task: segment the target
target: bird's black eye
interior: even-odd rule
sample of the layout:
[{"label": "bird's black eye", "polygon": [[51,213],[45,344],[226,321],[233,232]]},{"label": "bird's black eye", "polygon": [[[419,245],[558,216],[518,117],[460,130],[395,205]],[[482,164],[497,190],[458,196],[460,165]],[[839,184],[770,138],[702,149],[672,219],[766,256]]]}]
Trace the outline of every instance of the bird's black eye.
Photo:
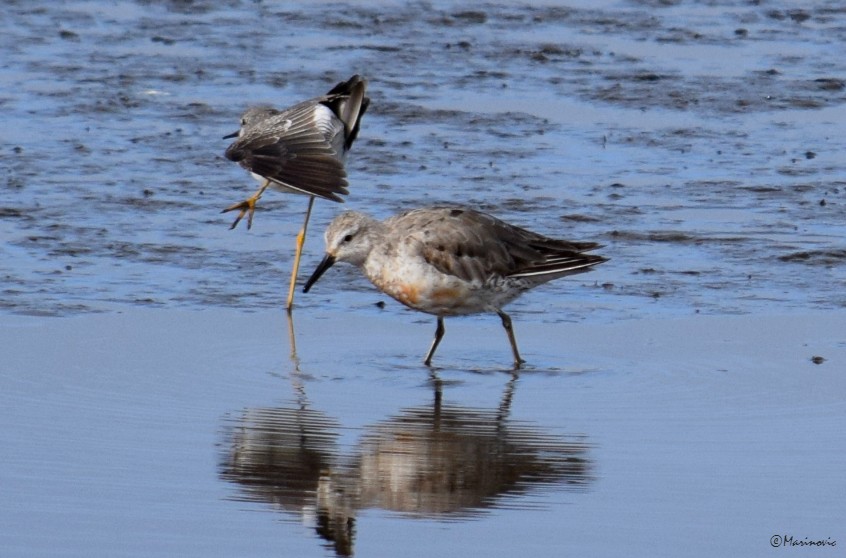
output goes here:
[{"label": "bird's black eye", "polygon": [[344,236],[343,241],[345,242],[349,242],[353,239],[353,235],[349,234],[348,234]]}]

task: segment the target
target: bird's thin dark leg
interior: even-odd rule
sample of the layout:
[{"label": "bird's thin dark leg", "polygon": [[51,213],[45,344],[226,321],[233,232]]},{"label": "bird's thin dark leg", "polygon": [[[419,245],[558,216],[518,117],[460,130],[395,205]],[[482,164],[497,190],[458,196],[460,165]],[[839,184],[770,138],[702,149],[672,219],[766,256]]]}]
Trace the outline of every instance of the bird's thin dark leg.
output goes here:
[{"label": "bird's thin dark leg", "polygon": [[423,363],[427,366],[431,366],[431,361],[434,354],[445,332],[443,318],[439,316],[437,319],[437,325],[434,339],[425,359]]},{"label": "bird's thin dark leg", "polygon": [[262,186],[250,197],[245,200],[232,205],[221,212],[223,213],[235,210],[240,210],[240,212],[233,223],[230,227],[230,230],[236,227],[245,214],[248,214],[247,228],[250,229],[252,224],[253,216],[256,204],[270,184],[270,180],[265,180]]},{"label": "bird's thin dark leg", "polygon": [[292,309],[296,281],[306,233],[315,198],[314,196],[310,196],[307,210],[302,228],[298,234],[296,241],[296,249],[294,262],[291,277],[289,291],[286,306],[288,310]]},{"label": "bird's thin dark leg", "polygon": [[504,312],[498,309],[497,313],[501,318],[503,327],[506,331],[512,349],[514,360],[514,369],[520,369],[521,365],[525,362],[520,356],[517,345],[510,317]]}]

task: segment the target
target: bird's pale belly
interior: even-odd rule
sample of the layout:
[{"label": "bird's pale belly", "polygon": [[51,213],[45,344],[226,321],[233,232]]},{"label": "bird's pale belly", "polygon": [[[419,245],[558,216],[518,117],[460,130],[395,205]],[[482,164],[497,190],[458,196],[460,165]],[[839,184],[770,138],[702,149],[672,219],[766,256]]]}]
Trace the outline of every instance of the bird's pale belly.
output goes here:
[{"label": "bird's pale belly", "polygon": [[427,265],[413,269],[408,269],[409,266],[385,268],[384,266],[373,273],[366,269],[367,276],[375,286],[396,300],[413,309],[439,316],[463,315],[489,311],[509,301],[520,293],[501,291],[501,297],[496,296],[500,290],[491,285],[478,282],[465,281],[456,277],[441,273]]},{"label": "bird's pale belly", "polygon": [[[270,188],[284,193],[290,193],[304,195],[308,195],[308,194],[300,190],[295,189],[290,187],[283,183],[272,180],[270,180],[269,185]],[[250,173],[253,178],[258,182],[263,185],[268,180],[267,178],[255,173]]]}]

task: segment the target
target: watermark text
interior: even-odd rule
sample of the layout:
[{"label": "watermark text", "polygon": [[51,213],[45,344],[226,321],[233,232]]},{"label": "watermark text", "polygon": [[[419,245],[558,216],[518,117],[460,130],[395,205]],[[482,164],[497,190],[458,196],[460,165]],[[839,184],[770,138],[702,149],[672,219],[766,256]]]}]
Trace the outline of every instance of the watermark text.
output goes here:
[{"label": "watermark text", "polygon": [[770,537],[770,545],[775,548],[782,547],[836,547],[838,542],[830,537],[824,538],[799,537],[789,534],[777,534]]}]

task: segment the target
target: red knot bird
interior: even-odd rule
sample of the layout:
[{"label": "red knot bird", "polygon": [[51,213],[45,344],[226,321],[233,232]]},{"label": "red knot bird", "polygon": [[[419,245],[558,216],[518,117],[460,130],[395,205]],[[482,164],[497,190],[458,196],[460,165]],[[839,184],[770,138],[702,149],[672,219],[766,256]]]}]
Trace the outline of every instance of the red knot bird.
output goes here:
[{"label": "red knot bird", "polygon": [[428,367],[444,333],[444,317],[489,312],[498,314],[509,339],[516,369],[522,364],[510,318],[501,308],[533,287],[554,279],[587,271],[608,258],[584,253],[599,247],[596,243],[558,240],[509,224],[485,213],[457,206],[434,206],[407,211],[380,222],[359,212],[344,212],[334,219],[325,233],[326,255],[306,283],[304,293],[336,262],[343,261],[361,268],[368,279],[380,290],[410,308],[435,315],[438,319],[435,336],[424,362]]},{"label": "red knot bird", "polygon": [[308,195],[309,200],[304,222],[296,241],[296,250],[286,308],[292,307],[296,279],[306,232],[315,197],[342,203],[341,195],[348,194],[344,158],[358,134],[361,118],[369,106],[369,98],[365,96],[367,82],[356,74],[348,80],[337,85],[325,95],[308,100],[282,110],[264,106],[249,108],[242,114],[240,130],[223,138],[238,138],[226,149],[225,156],[248,170],[262,185],[252,196],[223,210],[225,212],[236,210],[241,211],[230,228],[234,229],[244,216],[248,215],[247,228],[251,228],[256,203],[268,187],[281,191]]}]

